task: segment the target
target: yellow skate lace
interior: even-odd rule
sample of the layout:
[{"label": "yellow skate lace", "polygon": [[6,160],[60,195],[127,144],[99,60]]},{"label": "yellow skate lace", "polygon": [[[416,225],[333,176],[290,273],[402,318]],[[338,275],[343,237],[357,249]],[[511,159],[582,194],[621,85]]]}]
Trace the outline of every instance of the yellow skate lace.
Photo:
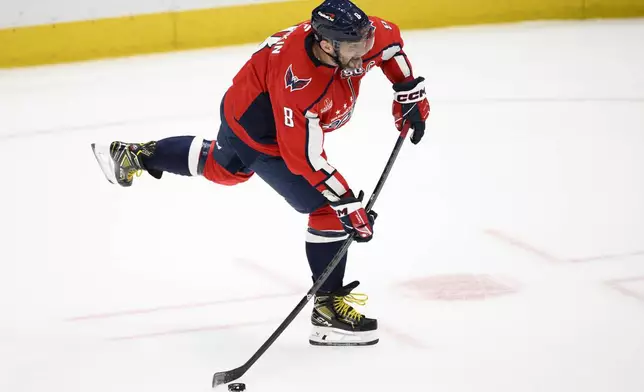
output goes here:
[{"label": "yellow skate lace", "polygon": [[359,322],[364,316],[360,313],[351,307],[350,304],[355,304],[360,306],[364,306],[368,300],[368,296],[366,294],[358,293],[352,293],[345,296],[338,296],[334,298],[334,307],[337,313],[343,317],[348,318],[354,319]]},{"label": "yellow skate lace", "polygon": [[128,172],[127,177],[128,181],[132,181],[135,174],[138,178],[139,177],[142,175],[143,171],[142,169],[137,169],[139,170],[132,170]]},{"label": "yellow skate lace", "polygon": [[[143,169],[136,169],[134,170],[129,170],[127,174],[127,179],[128,181],[132,181],[135,174],[138,178],[139,177],[143,174]],[[138,156],[143,150],[139,150],[134,157],[134,159],[140,167],[140,164],[138,164]],[[128,165],[133,165],[128,156],[127,161],[128,159]]]}]

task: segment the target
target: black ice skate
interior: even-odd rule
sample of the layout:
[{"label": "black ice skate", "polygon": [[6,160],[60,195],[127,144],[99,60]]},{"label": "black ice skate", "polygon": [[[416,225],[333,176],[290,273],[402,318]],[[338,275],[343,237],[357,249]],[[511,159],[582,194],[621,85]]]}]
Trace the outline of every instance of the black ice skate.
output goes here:
[{"label": "black ice skate", "polygon": [[[145,169],[142,160],[152,155],[156,147],[156,142],[152,141],[147,143],[127,143],[115,141],[108,146],[91,143],[91,145],[95,156],[108,181],[114,184],[118,184],[124,187],[128,187],[132,185],[134,175],[140,176]],[[157,172],[153,173],[149,173],[159,179],[162,173]]]},{"label": "black ice skate", "polygon": [[359,285],[359,281],[355,281],[333,293],[320,292],[316,296],[311,318],[313,326],[311,335],[309,340],[312,345],[325,346],[364,346],[378,344],[377,325],[377,320],[365,317],[348,304],[365,305],[367,298],[365,294],[351,294],[351,291]]}]

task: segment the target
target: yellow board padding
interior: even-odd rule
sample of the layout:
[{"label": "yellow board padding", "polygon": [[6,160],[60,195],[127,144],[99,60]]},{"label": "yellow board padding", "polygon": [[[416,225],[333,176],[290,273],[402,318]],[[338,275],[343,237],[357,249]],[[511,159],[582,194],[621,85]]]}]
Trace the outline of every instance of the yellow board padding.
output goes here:
[{"label": "yellow board padding", "polygon": [[238,6],[191,11],[179,12],[176,17],[177,49],[186,49],[251,43],[255,42],[259,44],[265,39],[276,32],[310,18],[312,9],[322,1],[300,1],[242,5]]},{"label": "yellow board padding", "polygon": [[230,45],[262,41],[273,33],[310,17],[311,11],[319,1],[306,1],[265,3],[197,10],[139,15],[129,17],[104,19],[0,30],[0,68],[60,63],[188,49]]},{"label": "yellow board padding", "polygon": [[640,16],[644,15],[644,0],[585,0],[584,2],[585,18],[619,18]]},{"label": "yellow board padding", "polygon": [[[288,2],[252,4],[218,8],[140,15],[9,29],[0,29],[0,68],[60,63],[152,53],[250,43],[259,43],[272,33],[309,18],[311,11],[321,0],[293,0]],[[631,17],[644,16],[644,0],[355,0],[367,13],[391,20],[404,29],[416,29],[438,27],[537,20],[597,18],[604,17]]]},{"label": "yellow board padding", "polygon": [[356,3],[363,5],[366,12],[389,19],[406,29],[414,29],[463,25],[512,22],[528,20],[553,19],[579,19],[583,17],[583,0],[420,0],[400,0],[396,1],[384,0],[357,0]]},{"label": "yellow board padding", "polygon": [[142,15],[125,18],[116,18],[38,26],[4,30],[0,30],[0,68],[68,62],[110,57],[114,57],[145,53],[166,51],[174,49],[174,14],[157,14],[155,15]]}]

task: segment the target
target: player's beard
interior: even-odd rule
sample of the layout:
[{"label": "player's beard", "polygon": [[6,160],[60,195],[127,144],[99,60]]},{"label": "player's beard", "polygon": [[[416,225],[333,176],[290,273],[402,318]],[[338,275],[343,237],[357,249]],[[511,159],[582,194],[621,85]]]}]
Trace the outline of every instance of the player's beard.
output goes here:
[{"label": "player's beard", "polygon": [[363,61],[361,57],[357,57],[359,58],[352,58],[346,61],[343,59],[339,59],[341,60],[341,64],[340,64],[342,69],[354,70],[361,69],[362,67]]}]

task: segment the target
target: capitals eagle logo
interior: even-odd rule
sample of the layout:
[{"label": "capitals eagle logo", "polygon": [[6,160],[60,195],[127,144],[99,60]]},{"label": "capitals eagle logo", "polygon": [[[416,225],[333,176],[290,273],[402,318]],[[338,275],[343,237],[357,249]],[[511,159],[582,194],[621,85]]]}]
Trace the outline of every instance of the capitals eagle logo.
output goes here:
[{"label": "capitals eagle logo", "polygon": [[301,79],[294,75],[292,68],[292,63],[288,68],[285,75],[285,88],[290,88],[291,93],[292,92],[303,89],[308,86],[312,79],[311,78],[305,79]]}]

